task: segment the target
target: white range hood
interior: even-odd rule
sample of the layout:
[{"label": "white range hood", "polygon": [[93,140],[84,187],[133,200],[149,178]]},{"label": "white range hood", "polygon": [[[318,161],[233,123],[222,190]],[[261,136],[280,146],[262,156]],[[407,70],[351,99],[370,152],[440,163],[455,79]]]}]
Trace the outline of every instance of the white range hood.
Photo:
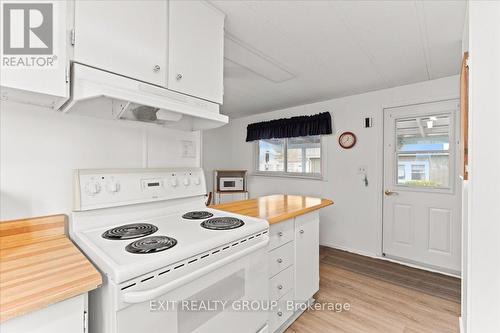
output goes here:
[{"label": "white range hood", "polygon": [[66,113],[72,113],[106,119],[117,119],[146,122],[184,130],[201,130],[219,127],[228,123],[228,117],[219,113],[219,105],[214,103],[189,96],[160,87],[108,72],[83,65],[74,62],[72,66],[71,79],[71,98],[59,109]]}]

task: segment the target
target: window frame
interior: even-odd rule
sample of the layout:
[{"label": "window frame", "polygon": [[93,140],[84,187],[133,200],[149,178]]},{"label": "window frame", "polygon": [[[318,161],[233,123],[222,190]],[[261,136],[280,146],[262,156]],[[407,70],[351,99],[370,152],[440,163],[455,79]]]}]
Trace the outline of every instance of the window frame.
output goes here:
[{"label": "window frame", "polygon": [[259,170],[260,162],[259,157],[260,153],[259,148],[259,140],[254,140],[254,171],[252,175],[256,176],[277,177],[301,178],[305,179],[320,180],[325,180],[326,160],[326,156],[325,152],[327,151],[325,147],[326,143],[326,140],[324,140],[323,135],[319,135],[320,139],[320,173],[292,172],[287,172],[288,166],[288,138],[279,138],[284,140],[284,171],[263,171]]},{"label": "window frame", "polygon": [[398,191],[424,192],[439,193],[453,194],[455,190],[455,180],[457,164],[456,160],[457,156],[457,149],[455,140],[454,140],[457,129],[456,112],[451,111],[439,112],[422,112],[420,116],[424,117],[449,115],[450,119],[449,132],[449,146],[448,150],[422,150],[398,152],[397,148],[397,143],[396,124],[398,120],[411,119],[415,118],[416,114],[410,116],[394,117],[393,128],[393,142],[394,147],[392,153],[393,163],[396,167],[397,171],[398,163],[398,155],[402,155],[406,154],[410,155],[415,154],[448,154],[449,162],[449,179],[448,186],[439,186],[435,187],[429,186],[416,186],[408,184],[404,184],[398,183],[397,172],[395,179],[392,180],[393,187]]}]

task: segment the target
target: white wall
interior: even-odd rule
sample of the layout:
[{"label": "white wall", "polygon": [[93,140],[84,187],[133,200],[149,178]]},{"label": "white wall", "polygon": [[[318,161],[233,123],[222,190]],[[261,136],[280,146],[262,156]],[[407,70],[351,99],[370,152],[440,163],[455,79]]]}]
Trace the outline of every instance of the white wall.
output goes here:
[{"label": "white wall", "polygon": [[467,333],[492,333],[500,332],[500,180],[499,176],[500,166],[500,7],[499,1],[470,1],[469,6],[469,51],[470,55],[469,70],[470,83],[469,104],[469,179],[467,199],[469,205],[467,213],[468,233],[467,265],[467,300],[465,312]]},{"label": "white wall", "polygon": [[[0,118],[0,220],[71,212],[73,192],[72,173],[75,168],[120,168],[200,166],[200,134],[196,132],[185,132],[163,128],[154,125],[103,120],[78,116],[66,115],[32,106],[17,104],[1,103]],[[195,158],[183,158],[181,140],[189,140],[195,142],[197,153]]]},{"label": "white wall", "polygon": [[[342,248],[360,253],[376,256],[381,255],[381,232],[382,168],[383,108],[388,107],[455,98],[459,96],[459,80],[458,75],[446,78],[336,99],[318,103],[294,107],[238,119],[232,119],[229,125],[203,133],[203,162],[208,182],[208,188],[212,188],[213,169],[242,169],[253,170],[254,144],[245,142],[247,124],[264,120],[331,111],[335,135],[326,137],[327,168],[325,181],[271,177],[253,176],[249,177],[249,188],[251,197],[275,193],[301,194],[328,198],[334,200],[334,205],[321,210],[321,223],[320,242],[325,245]],[[337,143],[337,134],[348,129],[356,133],[359,142],[352,150],[342,150]],[[367,166],[369,186],[365,187],[356,170],[361,166]],[[367,129],[363,128],[363,117],[374,117],[374,127]]]}]

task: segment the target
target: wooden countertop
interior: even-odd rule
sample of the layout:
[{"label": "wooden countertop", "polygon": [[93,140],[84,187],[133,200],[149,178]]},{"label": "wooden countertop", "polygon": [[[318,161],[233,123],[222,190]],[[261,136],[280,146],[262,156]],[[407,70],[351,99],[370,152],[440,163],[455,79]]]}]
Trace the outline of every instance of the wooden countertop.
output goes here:
[{"label": "wooden countertop", "polygon": [[67,220],[65,215],[55,215],[51,216],[29,219],[0,222],[0,322],[4,321],[50,305],[92,290],[100,286],[102,282],[101,275],[65,234]]},{"label": "wooden countertop", "polygon": [[265,196],[254,199],[245,200],[210,206],[212,208],[248,216],[262,218],[268,220],[269,224],[277,223],[312,211],[334,204],[331,200],[312,197],[292,195],[286,195],[280,194],[276,195]]}]

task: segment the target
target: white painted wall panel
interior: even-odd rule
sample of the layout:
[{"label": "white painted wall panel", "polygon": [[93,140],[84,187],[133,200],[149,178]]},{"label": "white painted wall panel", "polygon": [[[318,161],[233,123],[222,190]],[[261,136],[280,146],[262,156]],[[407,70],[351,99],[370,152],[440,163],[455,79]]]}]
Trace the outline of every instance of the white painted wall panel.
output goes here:
[{"label": "white painted wall panel", "polygon": [[145,166],[158,167],[199,166],[199,153],[193,158],[181,158],[181,140],[192,140],[199,148],[199,132],[183,132],[140,123],[110,121],[71,115],[66,115],[27,105],[1,103],[0,118],[0,220],[70,212],[72,208],[73,187],[72,178],[73,170],[79,168],[137,168]]},{"label": "white painted wall panel", "polygon": [[500,179],[497,174],[500,169],[500,136],[498,130],[500,123],[500,50],[500,1],[469,1],[469,50],[470,54],[469,127],[469,176],[467,194],[468,211],[467,226],[468,233],[467,264],[467,286],[466,333],[500,332],[500,264],[500,207],[499,203],[500,193]]}]

